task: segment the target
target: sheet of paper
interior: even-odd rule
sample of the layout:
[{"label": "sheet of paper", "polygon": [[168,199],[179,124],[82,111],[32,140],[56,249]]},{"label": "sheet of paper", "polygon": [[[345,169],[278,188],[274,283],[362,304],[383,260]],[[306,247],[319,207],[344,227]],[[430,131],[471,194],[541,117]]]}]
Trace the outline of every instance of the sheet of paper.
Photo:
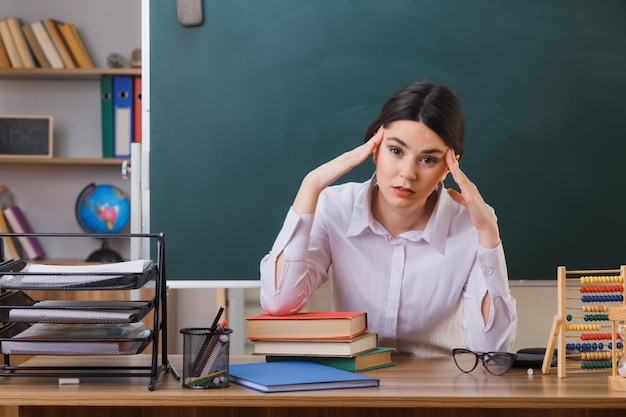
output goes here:
[{"label": "sheet of paper", "polygon": [[2,275],[0,278],[0,286],[16,288],[23,287],[37,287],[48,288],[52,286],[66,286],[81,285],[109,280],[126,274],[141,273],[145,271],[147,267],[154,263],[150,260],[137,260],[133,261],[90,265],[63,265],[33,264],[29,263],[21,272],[26,272],[29,274],[21,275]]},{"label": "sheet of paper", "polygon": [[64,310],[54,309],[11,309],[9,315],[10,321],[31,322],[45,322],[52,321],[56,323],[97,323],[101,322],[105,323],[127,323],[131,316],[131,312],[94,311],[62,309]]},{"label": "sheet of paper", "polygon": [[118,262],[102,264],[86,265],[61,265],[39,264],[29,264],[24,271],[31,273],[41,273],[45,274],[52,273],[102,273],[109,272],[118,274],[133,273],[140,273],[144,271],[144,268],[152,262],[151,260],[136,260],[134,261]]}]

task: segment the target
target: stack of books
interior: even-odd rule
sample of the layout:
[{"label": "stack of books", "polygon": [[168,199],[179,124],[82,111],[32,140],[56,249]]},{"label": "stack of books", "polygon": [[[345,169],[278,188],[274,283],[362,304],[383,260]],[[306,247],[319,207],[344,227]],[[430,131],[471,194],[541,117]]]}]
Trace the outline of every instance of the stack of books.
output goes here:
[{"label": "stack of books", "polygon": [[359,372],[394,365],[391,356],[394,348],[379,346],[378,333],[367,331],[367,316],[365,312],[310,312],[279,316],[262,314],[246,318],[248,330],[247,339],[253,342],[253,354],[266,356],[266,362],[299,361],[306,361],[318,363],[354,372]]},{"label": "stack of books", "polygon": [[[33,230],[26,216],[20,208],[14,202],[13,195],[6,185],[0,185],[0,233],[33,233]],[[12,259],[41,260],[44,256],[44,251],[38,238],[34,236],[19,236],[16,238],[9,236],[3,236],[2,240],[4,259],[2,260]]]},{"label": "stack of books", "polygon": [[73,23],[67,23],[49,18],[30,23],[25,23],[18,17],[0,18],[0,69],[7,68],[53,68],[57,69],[94,68],[94,63],[82,39]]}]

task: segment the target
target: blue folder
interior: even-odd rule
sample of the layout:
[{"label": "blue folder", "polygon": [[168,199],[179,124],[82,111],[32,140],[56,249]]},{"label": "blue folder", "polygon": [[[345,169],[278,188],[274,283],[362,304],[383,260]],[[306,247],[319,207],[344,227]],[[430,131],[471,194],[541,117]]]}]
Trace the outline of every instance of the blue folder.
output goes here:
[{"label": "blue folder", "polygon": [[335,389],[352,388],[378,387],[380,383],[379,379],[311,362],[299,361],[288,362],[266,362],[246,364],[235,364],[229,366],[229,380],[234,383],[266,393],[279,392]]}]

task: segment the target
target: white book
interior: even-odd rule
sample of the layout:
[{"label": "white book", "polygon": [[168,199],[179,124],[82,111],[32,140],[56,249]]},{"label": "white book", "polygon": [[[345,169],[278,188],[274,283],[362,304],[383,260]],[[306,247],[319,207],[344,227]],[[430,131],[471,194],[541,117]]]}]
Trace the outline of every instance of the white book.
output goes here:
[{"label": "white book", "polygon": [[50,36],[41,21],[31,23],[31,27],[42,49],[52,68],[61,69],[66,67]]}]

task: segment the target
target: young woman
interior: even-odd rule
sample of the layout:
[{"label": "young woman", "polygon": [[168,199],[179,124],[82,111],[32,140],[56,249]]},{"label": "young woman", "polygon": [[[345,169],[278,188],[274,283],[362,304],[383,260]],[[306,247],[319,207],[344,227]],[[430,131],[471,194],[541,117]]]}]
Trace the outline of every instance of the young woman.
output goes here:
[{"label": "young woman", "polygon": [[[261,305],[268,313],[280,315],[301,311],[317,288],[330,279],[329,269],[332,265],[332,293],[334,309],[348,311],[367,311],[368,329],[378,333],[381,345],[395,347],[398,352],[424,356],[450,355],[452,347],[467,347],[476,351],[509,351],[514,341],[517,319],[514,298],[510,295],[505,257],[494,210],[484,202],[477,188],[459,168],[459,159],[463,152],[465,121],[460,101],[449,88],[433,82],[417,82],[402,87],[384,105],[380,113],[367,130],[364,144],[318,167],[305,176],[271,251],[261,260]],[[374,175],[366,182],[328,186],[371,156],[376,166]],[[450,173],[461,192],[444,188],[443,181]]]}]

